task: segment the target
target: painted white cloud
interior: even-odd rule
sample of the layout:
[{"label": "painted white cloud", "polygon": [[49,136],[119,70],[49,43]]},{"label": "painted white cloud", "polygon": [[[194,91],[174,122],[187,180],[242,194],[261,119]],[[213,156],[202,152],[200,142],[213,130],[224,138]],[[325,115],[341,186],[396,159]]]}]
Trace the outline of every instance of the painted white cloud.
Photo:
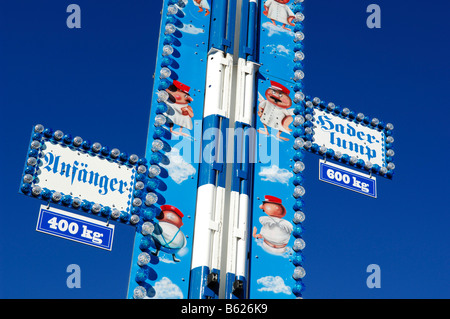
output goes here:
[{"label": "painted white cloud", "polygon": [[291,289],[286,285],[285,284],[283,279],[279,276],[267,276],[261,278],[257,280],[257,283],[263,286],[264,287],[259,288],[258,291],[265,292],[272,292],[276,294],[281,293],[283,293],[289,295],[291,294]]},{"label": "painted white cloud", "polygon": [[293,173],[286,169],[282,169],[280,168],[276,165],[272,165],[271,167],[262,167],[260,173],[259,171],[259,176],[261,176],[263,181],[278,182],[284,184],[289,185],[289,179],[293,177]]},{"label": "painted white cloud", "polygon": [[194,25],[190,24],[185,24],[180,30],[180,31],[191,34],[195,35],[197,34],[204,33],[205,31],[204,29],[195,27]]},{"label": "painted white cloud", "polygon": [[183,294],[180,288],[175,284],[168,278],[164,276],[161,280],[155,283],[154,288],[156,293],[154,297],[154,299],[183,299]]},{"label": "painted white cloud", "polygon": [[278,45],[268,45],[267,47],[271,48],[272,49],[270,53],[271,54],[285,55],[286,56],[290,54],[290,50],[288,49],[284,46],[280,44]]},{"label": "painted white cloud", "polygon": [[168,171],[171,178],[178,184],[180,184],[196,173],[196,169],[190,164],[184,160],[180,153],[179,149],[175,148],[172,148],[171,152],[167,153],[166,154],[170,161],[169,165],[161,165],[165,167]]},{"label": "painted white cloud", "polygon": [[292,36],[294,36],[294,32],[285,29],[283,29],[279,22],[278,25],[274,25],[274,24],[270,22],[266,22],[262,24],[263,27],[269,31],[268,36],[270,37],[275,34],[287,33],[291,35]]}]

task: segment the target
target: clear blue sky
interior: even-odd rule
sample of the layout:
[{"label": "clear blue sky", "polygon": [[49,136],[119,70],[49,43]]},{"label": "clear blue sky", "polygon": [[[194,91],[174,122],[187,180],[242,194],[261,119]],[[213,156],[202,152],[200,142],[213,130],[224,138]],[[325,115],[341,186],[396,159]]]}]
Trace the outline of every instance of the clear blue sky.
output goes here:
[{"label": "clear blue sky", "polygon": [[[448,41],[450,3],[442,0],[426,3],[416,0],[381,0],[359,1],[305,0],[305,93],[395,124],[396,174],[392,182],[378,177],[378,199],[372,199],[318,181],[318,157],[308,154],[306,161],[307,219],[305,223],[306,259],[305,298],[450,298],[450,271],[448,181],[450,177],[445,161],[449,156],[450,129],[446,128],[450,113],[447,109],[450,73],[450,45]],[[133,227],[117,224],[113,250],[109,252],[39,233],[35,229],[40,201],[17,194],[32,126],[37,123],[144,156],[160,17],[161,1],[42,1],[0,1],[0,117],[2,132],[0,140],[0,298],[126,298],[134,234]],[[382,29],[366,28],[366,7],[375,2],[382,8]],[[66,8],[71,2],[80,5],[82,12],[82,29],[68,29]],[[68,264],[80,264],[82,288],[70,290],[66,286]],[[381,266],[381,289],[368,289],[366,268],[370,263]]]}]

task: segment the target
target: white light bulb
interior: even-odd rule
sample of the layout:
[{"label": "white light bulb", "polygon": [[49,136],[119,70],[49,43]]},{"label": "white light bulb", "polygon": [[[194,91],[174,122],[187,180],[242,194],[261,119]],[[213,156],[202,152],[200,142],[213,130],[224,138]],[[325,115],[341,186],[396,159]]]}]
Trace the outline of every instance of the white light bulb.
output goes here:
[{"label": "white light bulb", "polygon": [[296,62],[303,61],[305,57],[304,53],[301,51],[297,51],[296,53],[295,51],[294,62]]},{"label": "white light bulb", "polygon": [[304,146],[305,141],[301,138],[299,137],[295,139],[294,146],[293,145],[294,149],[296,149],[297,150]]},{"label": "white light bulb", "polygon": [[173,54],[174,50],[172,46],[168,45],[164,45],[162,51],[163,51],[162,54],[164,56],[168,56]]},{"label": "white light bulb", "polygon": [[33,181],[34,177],[31,175],[30,174],[26,174],[23,179],[23,182],[29,184]]},{"label": "white light bulb", "polygon": [[139,198],[134,198],[133,201],[133,203],[132,203],[134,207],[140,207],[142,204],[142,200]]},{"label": "white light bulb", "polygon": [[54,135],[53,135],[56,140],[61,140],[63,138],[64,134],[62,131],[58,130],[54,132]]},{"label": "white light bulb", "polygon": [[295,174],[297,174],[304,171],[305,167],[305,164],[303,162],[299,161],[297,161],[294,165],[294,166],[293,170]]},{"label": "white light bulb", "polygon": [[390,144],[394,143],[395,140],[394,139],[392,136],[388,136],[386,139],[386,143]]},{"label": "white light bulb", "polygon": [[32,195],[35,196],[39,196],[41,194],[42,190],[42,188],[40,186],[36,185],[34,187],[33,185],[32,191]]},{"label": "white light bulb", "polygon": [[293,223],[298,224],[304,222],[306,218],[304,213],[300,211],[297,211],[294,215]]},{"label": "white light bulb", "polygon": [[164,34],[167,35],[172,34],[176,31],[176,27],[172,24],[171,25],[170,23],[165,26],[165,30]]},{"label": "white light bulb", "polygon": [[165,67],[163,67],[162,69],[161,67],[160,74],[160,79],[165,79],[170,77],[172,72],[171,71],[169,68]]},{"label": "white light bulb", "polygon": [[138,190],[142,190],[145,186],[143,182],[142,181],[138,181],[135,185],[135,189]]},{"label": "white light bulb", "polygon": [[299,70],[297,70],[296,72],[295,70],[294,77],[294,81],[299,81],[305,78],[303,77],[305,76],[303,71]]},{"label": "white light bulb", "polygon": [[294,198],[304,197],[303,196],[305,195],[305,191],[306,192],[304,187],[302,186],[296,186],[294,190],[294,195],[293,193]]},{"label": "white light bulb", "polygon": [[97,153],[98,152],[101,150],[102,146],[100,143],[97,142],[92,145],[92,150]]},{"label": "white light bulb", "polygon": [[325,146],[321,146],[319,149],[319,153],[322,155],[326,153],[327,151],[327,147]]},{"label": "white light bulb", "polygon": [[134,154],[130,155],[129,160],[129,161],[131,164],[135,164],[139,161],[139,157],[137,155]]},{"label": "white light bulb", "polygon": [[305,99],[305,94],[301,92],[296,92],[294,98],[294,103],[299,103]]},{"label": "white light bulb", "polygon": [[296,22],[300,22],[304,21],[305,17],[303,13],[299,12],[295,14],[294,22],[295,21]]},{"label": "white light bulb", "polygon": [[80,137],[78,136],[74,138],[73,141],[73,145],[77,147],[81,145],[83,143],[83,139]]},{"label": "white light bulb", "polygon": [[140,219],[140,217],[139,216],[134,214],[134,215],[131,216],[130,220],[130,224],[135,225],[139,223]]},{"label": "white light bulb", "polygon": [[41,147],[41,143],[39,141],[35,140],[31,143],[31,148],[35,150],[37,150]]},{"label": "white light bulb", "polygon": [[114,148],[113,150],[112,148],[110,155],[112,158],[116,158],[119,157],[120,153],[120,150],[116,148]]},{"label": "white light bulb", "polygon": [[36,125],[34,129],[35,133],[42,133],[44,130],[44,126],[40,124]]},{"label": "white light bulb", "polygon": [[305,277],[306,273],[305,269],[302,267],[299,266],[295,268],[293,276],[294,279],[297,280],[301,279]]},{"label": "white light bulb", "polygon": [[305,248],[306,244],[304,240],[300,238],[298,238],[294,241],[293,250],[296,252],[303,250]]},{"label": "white light bulb", "polygon": [[157,152],[163,149],[164,145],[163,141],[162,141],[159,139],[155,139],[152,143],[152,149],[151,147],[152,152]]},{"label": "white light bulb", "polygon": [[342,110],[342,114],[345,116],[349,115],[351,111],[349,110],[351,109],[345,108]]},{"label": "white light bulb", "polygon": [[164,102],[165,103],[169,98],[169,93],[165,91],[161,91],[161,90],[156,93],[158,97],[157,100],[158,103]]},{"label": "white light bulb", "polygon": [[362,113],[358,113],[356,119],[360,121],[362,121],[364,118],[366,116]]},{"label": "white light bulb", "polygon": [[113,209],[112,214],[111,212],[111,216],[113,219],[117,219],[119,218],[121,213],[120,212],[118,209]]},{"label": "white light bulb", "polygon": [[161,172],[161,168],[160,167],[156,165],[153,165],[149,168],[148,175],[151,179],[152,178],[159,176]]},{"label": "white light bulb", "polygon": [[145,204],[147,206],[151,206],[157,202],[158,198],[158,196],[154,193],[149,193],[146,195],[146,199]]},{"label": "white light bulb", "polygon": [[295,33],[294,42],[296,42],[303,41],[305,37],[303,33],[304,32],[297,32]]},{"label": "white light bulb", "polygon": [[137,264],[141,267],[146,265],[150,263],[151,259],[151,257],[148,253],[144,252],[143,252],[138,255],[138,259]]},{"label": "white light bulb", "polygon": [[142,226],[142,228],[141,233],[145,236],[152,234],[155,228],[153,224],[150,222],[145,222]]},{"label": "white light bulb", "polygon": [[96,203],[92,206],[91,210],[95,213],[99,213],[101,210],[102,206],[100,204]]},{"label": "white light bulb", "polygon": [[302,115],[299,115],[295,116],[294,120],[293,125],[297,127],[305,123],[305,119]]},{"label": "white light bulb", "polygon": [[140,286],[139,286],[135,288],[133,292],[133,298],[136,299],[144,299],[146,297],[147,293],[146,289],[144,287]]},{"label": "white light bulb", "polygon": [[145,174],[147,171],[147,167],[144,165],[139,165],[137,169],[137,172],[140,174]]},{"label": "white light bulb", "polygon": [[166,117],[164,115],[160,114],[159,114],[155,116],[155,120],[154,125],[155,127],[159,127],[165,124],[166,122]]},{"label": "white light bulb", "polygon": [[72,202],[72,206],[75,208],[79,208],[80,207],[82,202],[80,198],[76,197],[77,198],[73,198]]},{"label": "white light bulb", "polygon": [[169,5],[167,11],[167,15],[173,15],[177,14],[178,10],[178,7],[174,5]]}]

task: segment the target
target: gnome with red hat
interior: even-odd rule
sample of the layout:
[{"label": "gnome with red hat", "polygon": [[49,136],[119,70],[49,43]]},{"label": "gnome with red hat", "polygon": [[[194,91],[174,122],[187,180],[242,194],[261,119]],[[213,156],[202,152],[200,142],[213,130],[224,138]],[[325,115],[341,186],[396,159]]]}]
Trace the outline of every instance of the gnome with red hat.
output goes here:
[{"label": "gnome with red hat", "polygon": [[[165,91],[169,94],[169,99],[165,102],[168,107],[167,111],[163,114],[167,117],[167,122],[169,126],[172,133],[177,135],[190,136],[187,134],[182,132],[183,127],[189,130],[193,128],[192,118],[194,117],[194,113],[192,107],[188,104],[193,101],[193,98],[189,95],[190,87],[174,79],[172,86],[171,84]],[[174,124],[180,126],[179,131],[174,131],[173,128]]]},{"label": "gnome with red hat", "polygon": [[169,205],[161,205],[161,214],[155,218],[159,221],[155,224],[155,228],[152,234],[152,237],[155,245],[156,251],[151,253],[156,256],[158,256],[160,250],[167,253],[172,254],[173,261],[178,262],[180,261],[175,255],[180,249],[186,247],[186,237],[180,229],[183,224],[182,219],[184,216],[182,212],[176,207]]},{"label": "gnome with red hat", "polygon": [[268,216],[259,217],[259,220],[262,225],[261,231],[257,235],[257,228],[254,226],[253,233],[253,237],[256,239],[263,239],[263,249],[268,252],[275,255],[281,255],[286,252],[288,243],[290,239],[293,228],[291,223],[283,219],[286,214],[286,209],[282,204],[282,200],[274,196],[266,195],[264,200],[260,207]]},{"label": "gnome with red hat", "polygon": [[276,137],[285,141],[290,139],[281,136],[282,131],[288,134],[292,131],[289,126],[293,121],[293,109],[289,109],[292,105],[292,101],[289,96],[290,92],[286,87],[274,81],[271,81],[271,87],[265,91],[266,101],[260,93],[258,115],[265,128],[262,130],[257,131],[262,134],[270,135],[267,128],[268,126],[277,130],[278,132]]}]

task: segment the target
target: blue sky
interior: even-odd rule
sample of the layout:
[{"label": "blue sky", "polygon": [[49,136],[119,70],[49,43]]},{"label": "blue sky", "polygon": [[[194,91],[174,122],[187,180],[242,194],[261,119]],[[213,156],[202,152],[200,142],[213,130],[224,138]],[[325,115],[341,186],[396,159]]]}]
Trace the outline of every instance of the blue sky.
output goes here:
[{"label": "blue sky", "polygon": [[[450,72],[447,16],[450,4],[442,0],[426,4],[420,1],[356,1],[306,0],[305,5],[305,89],[307,93],[394,124],[396,174],[392,182],[378,177],[378,199],[373,199],[318,181],[318,157],[308,154],[306,161],[306,229],[305,298],[450,298],[448,265],[450,260],[448,225],[450,221],[447,199],[449,174],[444,161],[450,154],[446,147],[450,132],[446,126],[450,114],[446,106]],[[0,298],[126,298],[135,229],[117,223],[113,251],[109,252],[35,232],[40,201],[17,194],[32,126],[38,123],[143,156],[145,151],[159,28],[161,1],[75,1],[82,9],[82,29],[67,29],[66,22],[68,1],[0,1],[0,95],[2,136],[0,140],[0,217]],[[382,9],[382,29],[368,29],[366,7],[376,2]],[[75,263],[81,266],[82,289],[68,289],[66,267]],[[367,289],[366,266],[377,263],[381,269],[381,289]]]}]

